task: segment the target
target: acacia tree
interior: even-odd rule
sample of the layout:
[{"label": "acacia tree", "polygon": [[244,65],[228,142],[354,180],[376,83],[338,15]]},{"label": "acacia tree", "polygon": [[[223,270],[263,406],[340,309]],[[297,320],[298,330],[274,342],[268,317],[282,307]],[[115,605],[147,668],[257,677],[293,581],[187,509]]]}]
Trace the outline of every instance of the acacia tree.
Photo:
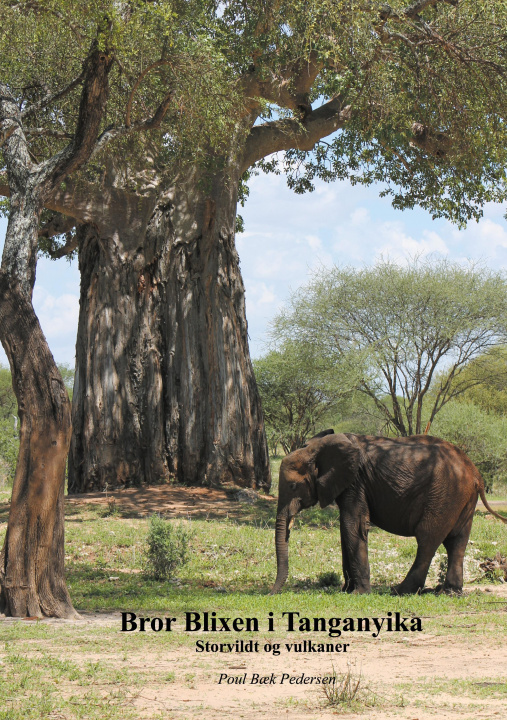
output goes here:
[{"label": "acacia tree", "polygon": [[[64,525],[63,502],[65,467],[71,432],[70,404],[64,382],[56,366],[33,309],[32,296],[41,223],[46,208],[58,208],[60,195],[70,192],[65,179],[78,171],[114,137],[158,128],[173,100],[174,90],[164,82],[163,94],[157,77],[142,96],[145,116],[117,126],[103,123],[106,110],[113,119],[124,98],[128,117],[133,96],[148,71],[136,57],[117,50],[126,30],[142,29],[149,38],[158,37],[162,51],[173,33],[167,21],[176,19],[174,14],[161,16],[159,7],[136,15],[135,9],[119,7],[117,3],[97,2],[82,9],[81,23],[75,24],[72,2],[30,3],[7,3],[0,7],[0,22],[6,34],[1,36],[0,69],[0,143],[9,199],[8,222],[0,273],[0,337],[10,363],[20,420],[20,447],[14,482],[6,537],[0,557],[0,611],[13,616],[42,616],[71,617],[75,615],[64,580]],[[5,51],[7,44],[13,53],[14,39],[25,52],[7,62]],[[57,42],[48,49],[47,38],[53,36],[55,17],[58,22]],[[112,104],[108,104],[112,68],[116,83]],[[126,90],[121,77],[126,71],[132,77]],[[169,63],[167,55],[148,66]],[[75,77],[69,81],[67,75],[71,69]]]},{"label": "acacia tree", "polygon": [[505,275],[472,265],[465,267],[445,260],[429,261],[414,260],[401,267],[390,260],[381,260],[373,266],[361,270],[336,267],[320,274],[293,295],[288,306],[274,321],[273,331],[277,337],[293,338],[316,347],[327,355],[331,363],[347,359],[362,370],[354,389],[372,399],[392,430],[403,436],[419,434],[429,427],[442,407],[482,381],[478,372],[471,372],[471,361],[505,340],[507,329],[507,279]]},{"label": "acacia tree", "polygon": [[[502,1],[440,0],[365,4],[354,0],[232,0],[218,3],[201,3],[200,23],[228,78],[216,100],[203,107],[198,120],[211,115],[228,130],[218,143],[204,136],[197,152],[186,154],[184,132],[175,144],[169,132],[148,147],[149,164],[139,151],[143,173],[122,144],[99,164],[100,186],[88,175],[60,196],[58,210],[82,225],[71,247],[78,247],[82,279],[73,418],[75,429],[69,464],[69,487],[75,491],[155,480],[175,474],[182,481],[216,483],[226,480],[268,487],[269,467],[259,399],[249,359],[243,288],[234,241],[236,209],[243,183],[256,168],[287,173],[288,182],[298,193],[310,189],[315,178],[369,183],[381,180],[397,208],[419,206],[460,223],[477,216],[484,201],[501,199],[505,193],[505,57],[502,50],[507,9]],[[184,103],[179,109],[183,127],[196,128],[195,115]],[[196,87],[216,87],[212,76],[196,72]],[[276,152],[285,154],[276,161],[264,160]],[[225,94],[229,105],[218,102]]]}]

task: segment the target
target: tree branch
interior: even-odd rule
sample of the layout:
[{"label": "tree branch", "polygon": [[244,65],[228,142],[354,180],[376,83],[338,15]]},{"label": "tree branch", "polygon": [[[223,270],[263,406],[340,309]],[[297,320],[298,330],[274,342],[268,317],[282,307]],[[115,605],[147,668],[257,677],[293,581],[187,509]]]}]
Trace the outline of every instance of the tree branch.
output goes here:
[{"label": "tree branch", "polygon": [[305,115],[311,111],[308,95],[315,80],[323,66],[318,60],[318,54],[312,50],[308,59],[303,61],[299,61],[277,73],[263,66],[259,67],[253,67],[249,73],[241,77],[239,82],[241,90],[247,101],[244,108],[244,115],[247,115],[259,108],[259,98],[287,109],[296,110],[301,109]]},{"label": "tree branch", "polygon": [[60,100],[67,95],[84,80],[86,70],[84,68],[80,75],[76,78],[64,88],[52,94],[49,94],[40,100],[28,106],[21,111],[21,117],[25,118],[41,109],[49,104],[51,104]]},{"label": "tree branch", "polygon": [[35,137],[37,136],[50,137],[58,139],[73,139],[74,135],[68,132],[61,132],[53,130],[42,128],[26,128],[25,132],[27,136]]},{"label": "tree branch", "polygon": [[417,1],[405,8],[403,11],[399,12],[394,11],[389,5],[383,7],[380,13],[381,20],[385,21],[389,19],[395,20],[414,19],[424,10],[428,7],[436,5],[438,3],[442,2],[456,6],[459,2],[459,0],[417,0]]},{"label": "tree branch", "polygon": [[[49,239],[56,236],[65,234],[71,231],[76,225],[76,219],[71,217],[67,217],[59,213],[39,228],[39,237]],[[61,257],[75,249],[76,245],[65,252],[59,252],[69,245],[66,242],[66,245],[59,249],[58,254],[55,254],[55,257]]]},{"label": "tree branch", "polygon": [[351,106],[342,107],[341,98],[334,98],[314,111],[310,112],[303,120],[287,119],[276,121],[253,127],[247,139],[241,166],[241,173],[260,159],[275,152],[296,148],[297,149],[310,151],[321,138],[331,134],[344,125],[351,117]]},{"label": "tree branch", "polygon": [[143,196],[113,187],[99,187],[93,184],[80,181],[77,187],[67,181],[64,186],[58,188],[50,197],[46,198],[45,207],[74,219],[74,224],[91,224],[95,226],[102,237],[111,237],[117,232],[142,235],[156,205],[156,195]]},{"label": "tree branch", "polygon": [[6,85],[0,82],[0,136],[2,140],[3,152],[7,168],[7,182],[9,186],[9,195],[13,192],[23,192],[28,177],[33,168],[33,164],[25,134],[23,130],[18,106]]},{"label": "tree branch", "polygon": [[153,69],[162,65],[169,64],[169,61],[162,58],[157,61],[151,64],[144,69],[138,77],[131,91],[127,104],[125,120],[125,128],[130,128],[131,124],[131,113],[134,96],[137,89],[146,75]]},{"label": "tree branch", "polygon": [[157,129],[161,124],[170,106],[175,92],[172,89],[165,97],[157,109],[152,117],[136,123],[119,127],[108,127],[99,137],[92,152],[91,157],[95,157],[107,144],[115,138],[136,131],[143,131]]},{"label": "tree branch", "polygon": [[96,143],[97,134],[103,115],[108,95],[108,75],[113,63],[113,57],[97,49],[96,44],[85,63],[84,78],[77,124],[73,139],[63,150],[41,165],[41,171],[47,191],[51,192],[64,178],[82,165],[90,158]]}]

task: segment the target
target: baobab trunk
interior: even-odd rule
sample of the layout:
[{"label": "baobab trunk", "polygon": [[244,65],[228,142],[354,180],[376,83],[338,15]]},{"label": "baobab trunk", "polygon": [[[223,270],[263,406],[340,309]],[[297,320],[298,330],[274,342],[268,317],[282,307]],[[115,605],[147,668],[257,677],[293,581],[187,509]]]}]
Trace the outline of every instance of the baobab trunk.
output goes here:
[{"label": "baobab trunk", "polygon": [[90,231],[80,247],[82,278],[80,319],[78,332],[76,382],[73,404],[74,433],[69,464],[69,491],[78,492],[159,481],[172,477],[187,484],[214,485],[230,482],[247,487],[270,488],[269,460],[260,402],[249,355],[243,284],[234,243],[238,172],[216,178],[207,185],[189,175],[159,199],[144,232],[133,238],[124,233],[101,239]]},{"label": "baobab trunk", "polygon": [[140,228],[141,237],[133,237],[128,233],[116,234],[106,239],[100,238],[91,226],[82,226],[79,230],[79,263],[81,275],[80,311],[76,349],[76,369],[73,399],[73,433],[69,457],[68,476],[69,493],[111,489],[119,486],[161,482],[169,477],[165,443],[160,322],[158,318],[160,299],[159,292],[144,292],[141,279],[146,273],[146,258],[151,256],[147,246],[146,228]]},{"label": "baobab trunk", "polygon": [[37,214],[22,217],[13,209],[9,222],[5,246],[3,267],[0,271],[0,337],[10,363],[20,419],[20,447],[15,475],[6,536],[0,558],[0,611],[11,616],[33,616],[76,617],[66,586],[64,574],[64,509],[63,504],[65,467],[71,432],[71,416],[69,399],[62,379],[43,334],[31,303],[31,285],[34,275],[32,267],[27,275],[15,270],[20,255],[10,251],[32,245],[30,241],[22,241],[21,236],[33,234],[36,242]]}]

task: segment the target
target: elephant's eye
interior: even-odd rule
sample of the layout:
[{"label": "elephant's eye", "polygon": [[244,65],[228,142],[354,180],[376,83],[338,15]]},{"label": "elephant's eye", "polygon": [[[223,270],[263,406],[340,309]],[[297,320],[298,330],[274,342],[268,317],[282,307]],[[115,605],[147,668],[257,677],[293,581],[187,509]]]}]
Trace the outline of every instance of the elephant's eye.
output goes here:
[{"label": "elephant's eye", "polygon": [[297,483],[293,481],[293,482],[288,483],[291,490],[295,490],[297,486]]}]

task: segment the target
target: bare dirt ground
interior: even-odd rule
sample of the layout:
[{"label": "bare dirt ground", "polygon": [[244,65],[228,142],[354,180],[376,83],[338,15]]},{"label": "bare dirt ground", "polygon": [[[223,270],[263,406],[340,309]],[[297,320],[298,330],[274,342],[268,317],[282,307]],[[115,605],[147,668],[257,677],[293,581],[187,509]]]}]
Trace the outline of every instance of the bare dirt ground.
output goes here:
[{"label": "bare dirt ground", "polygon": [[[164,485],[147,488],[130,488],[121,490],[83,494],[68,495],[65,501],[71,505],[96,504],[107,505],[113,498],[118,508],[142,516],[146,516],[157,513],[171,517],[234,517],[244,511],[237,501],[238,492],[244,494],[246,498],[250,493],[253,498],[257,495],[254,491],[233,489],[225,490],[200,487],[181,487],[169,485]],[[496,509],[507,509],[507,503],[500,501],[489,501],[490,505]],[[260,495],[263,501],[275,503],[276,498],[266,495]],[[478,509],[485,509],[479,498]]]},{"label": "bare dirt ground", "polygon": [[69,505],[100,504],[106,506],[113,498],[117,508],[123,512],[135,514],[139,516],[147,516],[157,513],[169,517],[181,518],[186,516],[208,518],[234,517],[245,513],[242,505],[238,503],[238,493],[240,498],[255,500],[259,498],[268,503],[275,503],[276,499],[271,496],[259,495],[254,491],[233,489],[227,490],[199,487],[181,487],[170,485],[164,485],[147,488],[130,488],[108,492],[68,495],[66,501]]},{"label": "bare dirt ground", "polygon": [[[394,717],[423,720],[427,718],[486,717],[505,717],[507,710],[505,695],[501,698],[490,697],[478,699],[442,692],[434,693],[432,687],[435,679],[476,681],[478,687],[505,672],[507,665],[507,647],[500,645],[495,647],[483,642],[457,642],[455,638],[438,638],[427,635],[421,639],[392,642],[355,640],[349,658],[303,654],[297,657],[285,653],[276,658],[260,653],[254,657],[232,656],[227,660],[210,656],[197,662],[190,651],[178,656],[171,654],[158,661],[175,671],[176,682],[165,688],[145,688],[135,703],[141,712],[149,716],[150,709],[163,708],[173,718],[197,718],[204,714],[208,718],[233,717],[252,718],[294,715],[302,720],[336,717],[336,709],[326,707],[323,692],[318,686],[280,683],[284,673],[294,678],[330,676],[334,670],[340,673],[352,670],[356,677],[362,674],[361,687],[372,691],[373,695],[367,694],[359,712],[349,711],[347,717],[389,718]],[[221,673],[246,679],[246,685],[226,685],[218,683]],[[250,684],[254,672],[269,679],[274,674],[275,685]],[[186,682],[178,682],[178,677],[187,677],[190,672],[194,677]],[[407,683],[407,691],[392,687],[399,683]],[[419,691],[415,684],[424,679]]]},{"label": "bare dirt ground", "polygon": [[[141,647],[136,642],[124,657],[114,656],[106,646],[102,652],[96,648],[79,661],[102,662],[121,668],[127,661],[129,671],[149,672],[149,679],[140,689],[133,686],[125,704],[136,709],[139,718],[162,720],[194,720],[228,718],[254,719],[292,716],[302,720],[330,720],[339,714],[349,718],[400,718],[404,720],[505,718],[507,714],[507,645],[504,638],[481,638],[483,624],[487,619],[482,615],[474,628],[467,624],[467,637],[445,636],[424,632],[417,636],[394,641],[385,637],[352,639],[347,654],[303,653],[296,655],[283,650],[277,658],[266,652],[246,654],[228,654],[196,653],[193,645],[161,650],[159,642],[148,632]],[[350,670],[360,682],[359,704],[342,711],[328,706],[320,686],[282,681],[284,673],[292,678],[331,676],[334,670],[340,675]],[[46,620],[49,625],[73,624],[81,638],[98,626],[104,628],[104,634],[120,629],[120,615],[86,613],[81,621]],[[247,680],[242,684],[219,682],[221,674]],[[274,678],[274,683],[265,684],[251,683],[255,672],[259,677]],[[65,659],[76,660],[70,647]],[[506,590],[497,596],[507,599]],[[264,644],[268,637],[258,640]]]}]

